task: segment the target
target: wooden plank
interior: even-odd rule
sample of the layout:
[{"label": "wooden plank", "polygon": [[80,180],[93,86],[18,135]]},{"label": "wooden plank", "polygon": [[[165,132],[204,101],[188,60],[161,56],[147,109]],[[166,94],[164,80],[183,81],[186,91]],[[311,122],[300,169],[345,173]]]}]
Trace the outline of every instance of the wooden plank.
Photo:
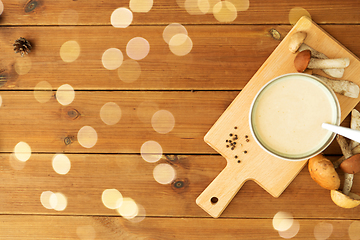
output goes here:
[{"label": "wooden plank", "polygon": [[[105,91],[76,91],[73,103],[68,106],[61,106],[53,96],[47,103],[40,103],[36,100],[32,91],[2,91],[1,95],[2,99],[0,132],[2,137],[0,152],[12,152],[18,142],[23,141],[29,144],[33,152],[71,152],[126,153],[139,153],[142,144],[150,140],[157,141],[162,147],[164,153],[214,153],[214,151],[204,143],[203,137],[208,129],[217,119],[238,92],[188,92],[132,91],[109,92]],[[107,102],[115,102],[121,110],[121,119],[116,125],[107,125],[100,119],[100,110]],[[174,118],[174,122],[163,123],[168,127],[169,134],[157,133],[153,127],[152,120],[153,114],[160,110],[167,110]],[[78,131],[84,126],[91,126],[97,132],[98,138],[95,146],[91,148],[82,147],[77,140]],[[65,144],[64,139],[71,138],[71,144]],[[159,120],[155,121],[160,124]]]},{"label": "wooden plank", "polygon": [[[225,166],[225,161],[221,156],[193,155],[164,156],[156,163],[149,163],[143,160],[140,155],[124,155],[114,154],[110,155],[96,154],[66,154],[71,162],[71,169],[67,175],[59,175],[52,169],[52,159],[55,154],[32,154],[31,158],[23,165],[13,160],[9,154],[0,155],[1,171],[0,214],[7,214],[85,215],[119,216],[118,212],[105,207],[101,199],[102,192],[106,189],[116,189],[122,193],[123,197],[132,199],[144,208],[146,217],[211,217],[195,204],[195,199],[203,190]],[[360,219],[360,208],[348,209],[343,209],[335,205],[330,198],[330,192],[322,188],[313,181],[305,167],[279,198],[274,198],[252,181],[247,181],[220,218],[271,218],[279,211],[289,212],[296,218],[353,219]],[[40,196],[44,191],[61,192],[67,199],[67,206],[64,211],[57,211],[43,207],[40,201]],[[175,169],[176,177],[172,183],[163,185],[154,180],[153,169],[160,163],[170,164]],[[360,178],[355,177],[352,192],[360,194]],[[343,174],[339,171],[341,178],[343,183]]]},{"label": "wooden plank", "polygon": [[[133,223],[118,217],[78,217],[70,216],[66,217],[58,216],[23,216],[19,215],[9,216],[0,216],[1,225],[0,230],[0,238],[6,240],[22,240],[35,239],[39,240],[60,239],[79,239],[83,240],[100,239],[124,239],[128,240],[143,239],[245,239],[253,240],[262,239],[282,239],[277,231],[273,228],[271,219],[220,219],[216,220],[212,219],[194,218],[145,218],[141,223]],[[352,229],[358,225],[358,222],[351,220],[341,221],[335,220],[317,219],[313,220],[307,219],[295,219],[296,225],[300,227],[297,232],[286,231],[295,236],[291,239],[314,239],[315,235],[321,237],[329,236],[329,240],[340,239],[349,239],[349,229],[353,240],[358,238],[358,231]]]},{"label": "wooden plank", "polygon": [[[280,42],[274,39],[268,31],[275,28],[284,38],[291,26],[262,25],[252,26],[185,26],[193,43],[192,51],[187,55],[181,57],[173,54],[161,36],[166,26],[150,26],[130,27],[126,29],[117,29],[110,27],[83,27],[69,28],[47,27],[4,27],[0,28],[1,59],[0,68],[5,70],[1,75],[3,81],[7,81],[1,89],[33,89],[40,81],[48,81],[54,90],[63,84],[70,84],[76,89],[87,89],[158,90],[182,90],[238,90],[242,89]],[[103,67],[101,60],[102,54],[109,48],[119,48],[122,52],[125,60],[130,60],[126,53],[126,45],[133,37],[140,37],[147,39],[150,45],[150,51],[147,57],[138,62],[141,68],[141,73],[139,79],[131,83],[121,81],[118,75],[118,70],[108,70]],[[352,25],[347,27],[341,26],[323,26],[329,33],[356,55],[360,57],[360,47],[354,39],[360,39],[360,26]],[[69,40],[77,41],[80,47],[80,56],[73,62],[63,62],[60,56],[60,47]],[[22,58],[13,52],[12,43],[21,36],[26,38],[33,44],[34,49],[26,58]],[[15,70],[15,65],[18,60],[17,65],[24,68],[19,75]],[[26,74],[26,67],[30,68]],[[47,36],[52,36],[51,41]]]},{"label": "wooden plank", "polygon": [[[212,154],[217,153],[202,140],[206,133],[233,100],[238,93],[237,91],[155,91],[76,91],[74,102],[68,106],[63,106],[58,103],[54,96],[47,103],[40,103],[35,99],[33,91],[0,91],[2,100],[0,124],[1,139],[0,152],[13,152],[15,145],[21,141],[29,144],[33,152],[101,153],[139,153],[141,145],[145,142],[151,140],[157,141],[162,147],[164,154],[189,154],[208,153]],[[158,110],[166,110],[172,113],[175,119],[175,125],[172,131],[167,134],[159,134],[153,128],[151,122],[152,115]],[[122,114],[120,121],[114,125],[107,125],[100,119],[100,110],[107,102],[114,102],[120,107]],[[91,148],[83,148],[77,140],[77,133],[84,126],[91,126],[97,131],[98,140],[95,146]],[[324,153],[329,154],[342,154],[335,141]],[[350,120],[348,116],[342,125],[349,126]],[[64,140],[70,138],[70,144],[65,144]],[[356,107],[360,111],[360,104]]]},{"label": "wooden plank", "polygon": [[[123,7],[129,8],[129,0],[99,2],[95,0],[89,0],[85,4],[80,1],[68,1],[64,2],[39,0],[3,0],[4,8],[1,24],[6,25],[67,25],[109,25],[111,14],[116,8]],[[295,0],[290,3],[285,0],[270,1],[250,0],[250,4],[248,10],[236,12],[237,16],[233,23],[240,24],[261,24],[265,23],[276,24],[289,24],[289,16],[291,9],[298,7],[306,9],[316,22],[321,23],[331,23],[336,24],[347,23],[356,24],[360,23],[360,18],[358,14],[360,7],[358,0],[345,0],[340,2],[335,0],[318,0],[314,1],[308,0]],[[196,15],[192,15],[189,13],[201,13],[195,4],[197,2],[190,2],[190,7],[185,8],[185,0],[169,1],[161,0],[155,2],[149,13],[140,13],[134,12],[133,17],[133,24],[139,25],[146,24],[166,24],[172,22],[178,22],[192,24],[220,24],[215,18],[211,9],[204,11],[208,14]]]}]

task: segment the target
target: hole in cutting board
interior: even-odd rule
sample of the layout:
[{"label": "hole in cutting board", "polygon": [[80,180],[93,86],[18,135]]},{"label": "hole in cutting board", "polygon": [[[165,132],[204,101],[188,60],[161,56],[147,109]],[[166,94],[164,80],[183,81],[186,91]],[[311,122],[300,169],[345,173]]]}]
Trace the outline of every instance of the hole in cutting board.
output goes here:
[{"label": "hole in cutting board", "polygon": [[218,198],[216,197],[212,197],[210,200],[212,204],[216,204],[218,202]]}]

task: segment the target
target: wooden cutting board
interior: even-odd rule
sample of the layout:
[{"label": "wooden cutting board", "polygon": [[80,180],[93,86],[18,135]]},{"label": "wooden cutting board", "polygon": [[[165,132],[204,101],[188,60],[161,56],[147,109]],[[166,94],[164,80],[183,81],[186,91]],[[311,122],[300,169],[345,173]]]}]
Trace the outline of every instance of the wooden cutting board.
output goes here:
[{"label": "wooden cutting board", "polygon": [[[227,161],[227,165],[223,170],[213,181],[200,195],[196,200],[197,204],[214,218],[218,218],[240,189],[247,180],[253,180],[273,196],[278,198],[286,188],[304,167],[308,160],[293,162],[280,159],[270,155],[257,145],[251,134],[248,121],[249,116],[250,106],[256,94],[264,84],[274,78],[283,74],[296,72],[293,63],[296,54],[292,54],[288,49],[289,38],[294,33],[298,31],[303,31],[307,32],[306,44],[323,53],[330,58],[335,58],[346,57],[350,58],[350,66],[346,68],[345,73],[342,79],[352,81],[360,85],[360,60],[353,54],[307,17],[302,17],[282,41],[247,84],[209,131],[204,138],[205,142],[221,154]],[[360,100],[337,95],[341,106],[341,122],[347,116]],[[234,148],[234,141],[236,144]]]}]

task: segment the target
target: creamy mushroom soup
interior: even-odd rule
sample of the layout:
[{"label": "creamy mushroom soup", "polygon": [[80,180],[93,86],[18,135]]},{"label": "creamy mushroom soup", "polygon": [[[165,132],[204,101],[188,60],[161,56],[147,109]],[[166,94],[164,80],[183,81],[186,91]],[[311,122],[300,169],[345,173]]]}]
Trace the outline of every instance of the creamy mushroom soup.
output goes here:
[{"label": "creamy mushroom soup", "polygon": [[334,134],[329,131],[322,128],[322,123],[338,124],[340,115],[338,103],[332,91],[327,88],[323,83],[315,79],[304,74],[295,74],[293,75],[285,75],[271,82],[261,90],[253,104],[251,116],[252,131],[259,143],[267,150],[281,157],[298,159],[309,156],[317,151],[323,146],[329,143]]}]

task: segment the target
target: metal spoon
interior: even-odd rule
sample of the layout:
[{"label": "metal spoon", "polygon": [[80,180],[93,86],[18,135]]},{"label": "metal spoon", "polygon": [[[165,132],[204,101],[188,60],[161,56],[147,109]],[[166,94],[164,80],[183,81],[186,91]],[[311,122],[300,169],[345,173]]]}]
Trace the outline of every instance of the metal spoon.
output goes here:
[{"label": "metal spoon", "polygon": [[353,140],[357,142],[360,142],[360,131],[349,128],[344,127],[331,124],[326,123],[322,123],[322,128],[326,129],[332,132],[336,133],[345,137],[349,139]]}]

